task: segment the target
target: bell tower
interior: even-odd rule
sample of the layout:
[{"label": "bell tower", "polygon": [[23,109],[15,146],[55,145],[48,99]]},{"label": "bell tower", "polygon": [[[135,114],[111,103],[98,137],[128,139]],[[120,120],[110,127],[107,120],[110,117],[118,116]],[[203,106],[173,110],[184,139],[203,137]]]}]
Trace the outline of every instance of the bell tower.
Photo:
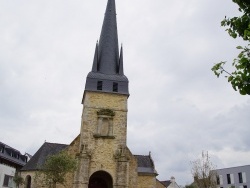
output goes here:
[{"label": "bell tower", "polygon": [[91,72],[88,73],[86,80],[85,89],[82,101],[83,107],[81,124],[80,141],[79,153],[77,154],[78,168],[74,176],[74,188],[89,188],[94,187],[113,188],[124,188],[129,186],[129,159],[131,154],[127,147],[127,100],[129,95],[128,86],[128,78],[124,75],[123,62],[123,48],[121,47],[119,54],[116,14],[115,0],[108,0],[99,42],[96,43],[94,58]]}]

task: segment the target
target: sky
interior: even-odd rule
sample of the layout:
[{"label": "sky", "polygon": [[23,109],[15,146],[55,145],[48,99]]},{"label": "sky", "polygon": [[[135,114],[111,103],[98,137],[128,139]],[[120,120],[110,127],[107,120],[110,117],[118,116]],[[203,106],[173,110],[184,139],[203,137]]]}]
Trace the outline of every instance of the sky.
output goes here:
[{"label": "sky", "polygon": [[[250,96],[243,96],[234,90],[224,77],[218,79],[211,70],[213,65],[221,61],[228,61],[228,70],[233,59],[239,52],[235,47],[244,43],[239,39],[233,39],[229,37],[224,28],[220,26],[220,21],[226,16],[232,17],[239,15],[238,8],[232,1],[224,0],[178,0],[174,1],[166,0],[116,0],[119,45],[123,44],[124,54],[124,71],[129,80],[128,119],[128,125],[127,144],[133,154],[147,155],[151,152],[160,180],[168,180],[173,175],[179,185],[185,185],[192,182],[190,161],[200,158],[202,151],[207,151],[216,167],[221,168],[243,165],[249,165],[250,149],[249,125],[250,113]],[[34,154],[45,141],[55,143],[69,144],[80,133],[80,128],[82,108],[81,101],[85,86],[86,76],[91,70],[96,42],[99,38],[107,0],[76,0],[72,1],[64,0],[11,0],[0,0],[0,131],[0,141],[24,153]]]}]

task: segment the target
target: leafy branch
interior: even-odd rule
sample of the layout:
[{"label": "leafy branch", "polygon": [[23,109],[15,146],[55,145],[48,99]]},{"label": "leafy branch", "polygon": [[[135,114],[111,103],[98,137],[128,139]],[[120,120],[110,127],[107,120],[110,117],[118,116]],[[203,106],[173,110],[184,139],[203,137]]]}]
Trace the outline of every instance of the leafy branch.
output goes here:
[{"label": "leafy branch", "polygon": [[57,184],[59,184],[64,185],[66,182],[66,175],[69,173],[73,173],[76,169],[76,160],[66,153],[66,151],[63,151],[58,153],[57,154],[48,156],[45,162],[42,167],[42,168],[38,175],[37,173],[37,179],[36,177],[37,182],[42,182],[39,184],[45,184],[49,187],[55,188]]},{"label": "leafy branch", "polygon": [[[226,70],[225,70],[223,66],[227,63],[226,62],[222,62],[215,64],[212,68],[212,70],[218,78],[221,74],[226,73],[227,75],[228,82],[230,82],[234,90],[238,91],[243,95],[250,95],[250,54],[249,43],[246,47],[238,46],[237,49],[241,50],[238,56],[233,61],[232,66],[234,67],[234,71],[230,73]],[[239,8],[238,11],[242,12],[242,16],[230,18],[225,17],[221,22],[221,26],[226,27],[226,30],[231,37],[234,38],[240,37],[241,38],[245,41],[250,41],[250,2],[248,2],[244,0],[231,0],[235,3],[238,4]]]}]

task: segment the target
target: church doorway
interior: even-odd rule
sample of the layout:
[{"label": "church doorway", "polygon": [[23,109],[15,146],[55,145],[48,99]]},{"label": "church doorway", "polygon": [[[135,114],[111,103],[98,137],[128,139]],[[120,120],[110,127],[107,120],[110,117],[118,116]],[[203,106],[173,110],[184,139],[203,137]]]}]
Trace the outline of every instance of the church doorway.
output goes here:
[{"label": "church doorway", "polygon": [[27,175],[25,179],[25,188],[31,188],[31,176],[29,175]]},{"label": "church doorway", "polygon": [[112,177],[107,172],[103,171],[99,171],[92,174],[92,176],[90,178],[88,188],[113,188],[113,186]]}]

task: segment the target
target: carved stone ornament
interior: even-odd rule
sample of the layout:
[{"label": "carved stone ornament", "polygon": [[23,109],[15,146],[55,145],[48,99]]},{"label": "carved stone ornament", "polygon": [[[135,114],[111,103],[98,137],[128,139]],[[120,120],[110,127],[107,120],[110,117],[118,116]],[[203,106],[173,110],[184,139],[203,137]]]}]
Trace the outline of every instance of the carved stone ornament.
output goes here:
[{"label": "carved stone ornament", "polygon": [[94,135],[95,138],[106,138],[111,139],[115,138],[113,134],[113,117],[115,116],[115,112],[109,109],[102,109],[98,111],[97,112],[98,119],[97,122],[96,133]]},{"label": "carved stone ornament", "polygon": [[119,161],[127,161],[129,160],[129,156],[127,147],[123,146],[118,146],[120,147],[116,150],[114,155],[115,159],[117,159]]},{"label": "carved stone ornament", "polygon": [[98,111],[97,112],[98,117],[100,115],[111,116],[111,117],[115,116],[115,112],[110,109],[102,109]]},{"label": "carved stone ornament", "polygon": [[78,153],[77,152],[76,157],[80,157],[87,158],[91,157],[92,153],[92,152],[89,148],[88,150],[88,145],[86,144],[82,144],[84,145],[81,145],[80,153]]}]

